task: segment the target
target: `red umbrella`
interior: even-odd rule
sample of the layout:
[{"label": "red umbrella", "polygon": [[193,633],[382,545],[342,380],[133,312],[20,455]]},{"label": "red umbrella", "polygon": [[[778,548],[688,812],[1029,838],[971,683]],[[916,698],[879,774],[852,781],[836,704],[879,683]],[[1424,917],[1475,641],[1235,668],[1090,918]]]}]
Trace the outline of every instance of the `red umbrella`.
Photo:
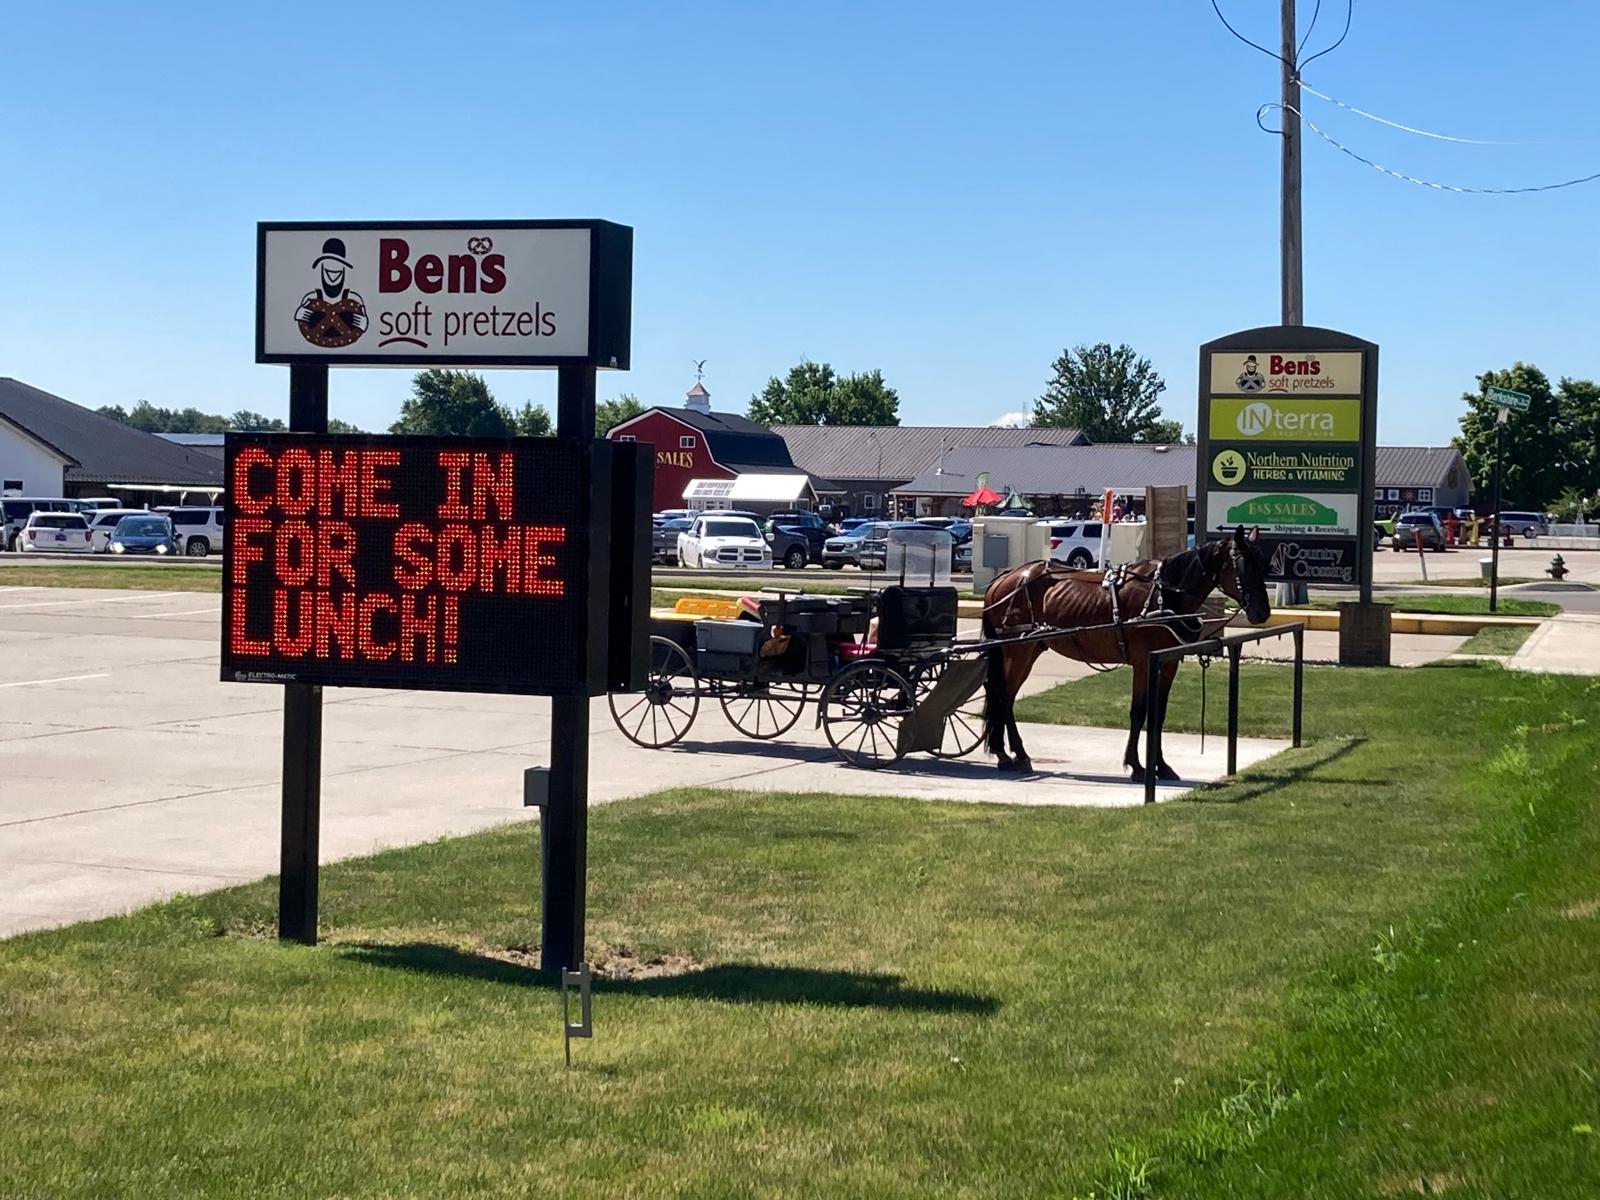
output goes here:
[{"label": "red umbrella", "polygon": [[993,505],[998,503],[1004,498],[987,486],[981,486],[961,500],[961,506],[974,507],[982,505]]}]

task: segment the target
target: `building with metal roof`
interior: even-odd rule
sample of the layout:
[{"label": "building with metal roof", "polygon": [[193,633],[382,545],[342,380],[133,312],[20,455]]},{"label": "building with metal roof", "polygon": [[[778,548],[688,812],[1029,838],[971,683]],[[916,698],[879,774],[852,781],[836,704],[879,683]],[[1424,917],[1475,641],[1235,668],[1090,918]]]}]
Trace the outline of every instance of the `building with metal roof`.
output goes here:
[{"label": "building with metal roof", "polygon": [[223,464],[215,456],[169,442],[12,378],[0,378],[0,483],[8,491],[37,495],[80,495],[103,491],[111,485],[128,485],[126,489],[151,488],[221,489]]},{"label": "building with metal roof", "polygon": [[[891,490],[894,498],[920,515],[949,515],[957,510],[957,501],[983,483],[1002,494],[1011,490],[1029,499],[1039,512],[1069,513],[1107,489],[1138,494],[1147,486],[1183,485],[1194,498],[1197,448],[1193,445],[1081,444],[1074,445],[962,447],[946,453],[941,463]],[[1377,516],[1428,505],[1467,506],[1473,481],[1458,450],[1453,447],[1378,447],[1374,466]]]},{"label": "building with metal roof", "polygon": [[1182,485],[1193,498],[1195,481],[1195,447],[1187,445],[1095,444],[1082,443],[1063,445],[961,447],[947,453],[942,463],[891,491],[900,507],[913,506],[917,515],[953,515],[960,499],[984,484],[1003,495],[1012,491],[1026,498],[1038,512],[1070,513],[1099,497],[1105,488],[1141,494],[1146,486]]},{"label": "building with metal roof", "polygon": [[771,431],[783,436],[794,464],[811,475],[821,496],[856,513],[881,511],[885,497],[896,488],[937,467],[953,450],[963,447],[1020,447],[1038,445],[1081,445],[1088,441],[1079,430],[1041,427],[839,426],[779,425]]}]

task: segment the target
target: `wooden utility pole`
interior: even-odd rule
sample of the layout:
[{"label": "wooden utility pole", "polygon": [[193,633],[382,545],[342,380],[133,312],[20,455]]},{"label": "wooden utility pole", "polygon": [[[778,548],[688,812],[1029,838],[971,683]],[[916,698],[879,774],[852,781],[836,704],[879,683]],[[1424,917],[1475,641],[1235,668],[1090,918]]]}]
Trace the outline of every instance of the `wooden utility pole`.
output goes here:
[{"label": "wooden utility pole", "polygon": [[1304,324],[1302,264],[1300,87],[1297,69],[1297,35],[1295,0],[1281,0],[1281,121],[1282,137],[1281,160],[1281,323],[1289,327]]}]

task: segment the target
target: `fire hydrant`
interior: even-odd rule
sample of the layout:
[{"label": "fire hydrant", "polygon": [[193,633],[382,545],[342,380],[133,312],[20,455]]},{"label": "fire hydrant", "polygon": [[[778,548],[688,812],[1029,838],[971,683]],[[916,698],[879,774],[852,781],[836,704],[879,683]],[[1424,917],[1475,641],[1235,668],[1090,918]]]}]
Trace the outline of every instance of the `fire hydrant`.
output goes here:
[{"label": "fire hydrant", "polygon": [[1547,573],[1557,580],[1562,579],[1569,571],[1565,564],[1563,556],[1557,552],[1552,559],[1550,565],[1547,569]]}]

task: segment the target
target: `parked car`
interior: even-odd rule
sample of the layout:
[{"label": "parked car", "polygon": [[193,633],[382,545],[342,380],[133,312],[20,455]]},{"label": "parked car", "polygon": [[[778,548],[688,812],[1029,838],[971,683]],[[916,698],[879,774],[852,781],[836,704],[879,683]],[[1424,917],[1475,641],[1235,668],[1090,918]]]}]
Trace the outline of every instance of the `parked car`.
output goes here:
[{"label": "parked car", "polygon": [[670,563],[676,560],[678,536],[692,525],[692,520],[687,518],[674,518],[655,523],[652,529],[652,562],[661,562]]},{"label": "parked car", "polygon": [[1528,511],[1504,511],[1497,515],[1496,529],[1529,538],[1546,535],[1549,531],[1548,519],[1542,514]]},{"label": "parked car", "polygon": [[864,570],[884,570],[887,558],[888,532],[894,529],[924,530],[928,527],[913,521],[879,523],[873,526],[870,535],[862,539],[856,564]]},{"label": "parked car", "polygon": [[973,542],[969,528],[968,537],[963,541],[957,542],[952,548],[952,573],[970,573],[972,569]]},{"label": "parked car", "polygon": [[828,539],[824,544],[821,559],[823,567],[829,569],[838,569],[848,565],[860,566],[859,555],[863,540],[874,535],[873,531],[887,528],[886,522],[863,522],[850,530]]},{"label": "parked car", "polygon": [[223,508],[218,507],[176,507],[157,509],[171,519],[184,555],[191,557],[204,557],[213,553],[221,553],[224,548]]},{"label": "parked car", "polygon": [[1050,522],[1050,555],[1053,561],[1062,562],[1075,569],[1089,569],[1094,567],[1099,560],[1102,532],[1102,522],[1096,521]]},{"label": "parked car", "polygon": [[0,543],[6,551],[17,551],[20,535],[30,516],[34,511],[59,512],[78,512],[80,507],[77,501],[61,497],[30,497],[8,496],[0,500]]},{"label": "parked car", "polygon": [[668,509],[652,514],[652,521],[657,524],[676,519],[691,520],[698,514],[692,509],[677,508],[679,509]]},{"label": "parked car", "polygon": [[92,553],[92,537],[87,519],[82,513],[38,510],[30,514],[21,531],[18,547],[22,552],[47,552],[54,553],[75,552]]},{"label": "parked car", "polygon": [[126,515],[144,514],[146,510],[115,507],[95,510],[85,514],[89,522],[92,538],[92,548],[98,553],[106,551],[112,533],[121,519]]},{"label": "parked car", "polygon": [[772,564],[771,550],[757,522],[749,518],[714,513],[703,515],[692,521],[689,528],[678,535],[677,556],[680,565],[714,569],[722,568],[751,569],[771,568]]},{"label": "parked car", "polygon": [[876,518],[866,517],[848,517],[839,521],[836,526],[837,534],[842,535],[850,532],[862,526],[875,523]]},{"label": "parked car", "polygon": [[107,550],[114,555],[151,554],[177,558],[180,553],[180,541],[172,522],[166,515],[152,512],[126,514],[117,522],[108,539]]},{"label": "parked car", "polygon": [[765,525],[766,539],[771,547],[773,561],[789,569],[802,569],[811,561],[821,559],[829,531],[820,518],[814,513],[796,510],[773,513]]},{"label": "parked car", "polygon": [[1433,512],[1424,510],[1402,514],[1396,518],[1392,539],[1392,548],[1397,552],[1420,547],[1425,550],[1441,551],[1445,549],[1444,531],[1440,520]]}]

